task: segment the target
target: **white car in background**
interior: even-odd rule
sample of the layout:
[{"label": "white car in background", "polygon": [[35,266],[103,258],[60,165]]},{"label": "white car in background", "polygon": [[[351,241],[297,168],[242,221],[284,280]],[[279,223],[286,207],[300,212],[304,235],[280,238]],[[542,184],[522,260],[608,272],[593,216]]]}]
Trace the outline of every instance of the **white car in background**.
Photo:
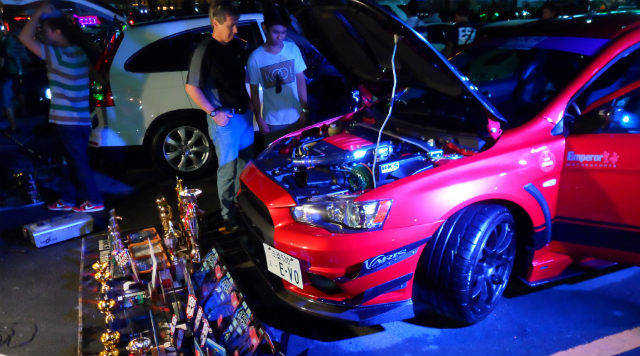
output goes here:
[{"label": "white car in background", "polygon": [[[125,21],[125,17],[118,10],[103,3],[98,3],[86,0],[56,0],[51,3],[58,9],[70,12],[78,16],[99,16],[101,21],[111,22],[118,21],[124,23]],[[25,7],[33,7],[41,0],[2,0],[3,5],[13,9],[21,9]]]},{"label": "white car in background", "polygon": [[[207,133],[206,116],[186,94],[185,86],[189,62],[192,53],[200,42],[211,36],[209,17],[201,17],[164,21],[127,27],[113,36],[107,45],[97,69],[105,75],[107,81],[101,84],[92,82],[92,99],[94,110],[94,126],[90,141],[91,146],[106,147],[142,145],[147,149],[156,165],[167,170],[183,176],[195,176],[207,171],[215,161],[213,145]],[[239,21],[237,37],[246,42],[249,52],[262,43],[265,38],[261,28],[262,14],[241,14]]]}]

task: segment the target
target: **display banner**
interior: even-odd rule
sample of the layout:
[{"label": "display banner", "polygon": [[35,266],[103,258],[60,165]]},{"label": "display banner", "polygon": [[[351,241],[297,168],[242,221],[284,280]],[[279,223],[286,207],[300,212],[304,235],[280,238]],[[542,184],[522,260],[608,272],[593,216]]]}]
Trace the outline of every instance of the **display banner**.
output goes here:
[{"label": "display banner", "polygon": [[[198,299],[203,309],[203,320],[208,320],[211,329],[206,339],[211,339],[212,343],[201,344],[203,352],[211,352],[215,355],[220,355],[219,351],[214,351],[214,344],[224,348],[227,355],[279,355],[266,330],[254,316],[247,303],[244,296],[223,264],[217,251],[213,248],[204,258],[201,268],[194,273],[192,278]],[[201,334],[200,344],[204,341]]]}]

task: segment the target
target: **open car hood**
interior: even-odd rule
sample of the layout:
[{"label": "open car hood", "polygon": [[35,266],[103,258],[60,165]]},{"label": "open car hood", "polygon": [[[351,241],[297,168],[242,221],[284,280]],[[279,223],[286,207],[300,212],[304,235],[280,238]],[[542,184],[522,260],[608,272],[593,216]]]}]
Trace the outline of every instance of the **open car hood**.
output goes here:
[{"label": "open car hood", "polygon": [[328,60],[348,79],[356,85],[362,84],[374,94],[379,97],[389,96],[393,81],[391,66],[391,60],[394,44],[394,35],[400,35],[395,61],[398,84],[398,88],[409,87],[424,88],[438,95],[443,95],[462,102],[475,101],[474,107],[478,108],[482,107],[496,119],[505,122],[504,116],[478,92],[478,88],[474,86],[419,34],[402,21],[375,5],[366,1],[356,0],[287,0],[287,9],[295,19],[294,27],[298,30],[323,53]]}]

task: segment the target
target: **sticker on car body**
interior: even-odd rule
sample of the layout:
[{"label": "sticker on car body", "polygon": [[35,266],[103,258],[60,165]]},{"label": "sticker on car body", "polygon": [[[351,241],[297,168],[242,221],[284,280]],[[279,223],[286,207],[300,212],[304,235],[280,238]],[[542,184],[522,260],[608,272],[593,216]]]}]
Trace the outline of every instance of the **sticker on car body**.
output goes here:
[{"label": "sticker on car body", "polygon": [[387,173],[395,171],[400,168],[400,162],[398,161],[394,162],[381,165],[380,167],[381,173]]}]

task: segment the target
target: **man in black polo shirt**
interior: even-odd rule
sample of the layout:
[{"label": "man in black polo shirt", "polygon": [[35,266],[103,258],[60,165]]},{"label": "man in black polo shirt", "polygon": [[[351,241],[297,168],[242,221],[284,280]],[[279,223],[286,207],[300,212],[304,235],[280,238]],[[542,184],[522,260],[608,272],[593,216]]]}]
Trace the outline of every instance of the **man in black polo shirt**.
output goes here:
[{"label": "man in black polo shirt", "polygon": [[207,115],[209,134],[214,144],[218,160],[217,181],[218,194],[226,230],[232,230],[239,226],[233,200],[239,188],[239,175],[247,162],[252,156],[253,132],[252,113],[249,109],[249,99],[245,84],[246,75],[245,70],[247,55],[244,43],[234,37],[237,32],[239,13],[237,8],[231,1],[213,1],[209,10],[209,16],[213,30],[212,38],[208,39],[199,45],[194,52],[190,64],[186,87],[187,94]]}]

